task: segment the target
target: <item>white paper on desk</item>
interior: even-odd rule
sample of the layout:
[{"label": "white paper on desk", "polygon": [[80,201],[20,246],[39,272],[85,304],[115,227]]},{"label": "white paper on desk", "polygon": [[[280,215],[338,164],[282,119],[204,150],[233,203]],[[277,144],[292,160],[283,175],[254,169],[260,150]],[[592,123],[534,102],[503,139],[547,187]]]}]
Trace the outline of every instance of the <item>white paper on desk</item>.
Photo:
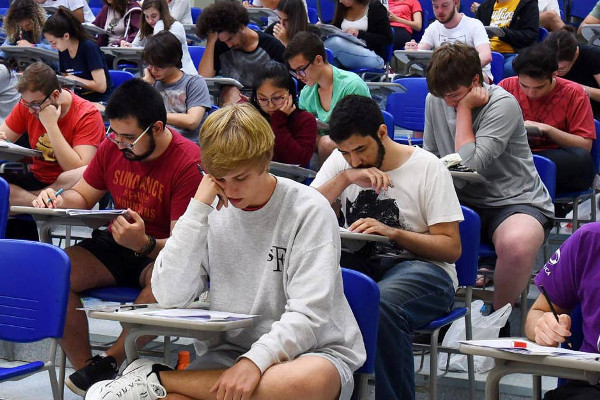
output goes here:
[{"label": "white paper on desk", "polygon": [[211,310],[193,309],[167,309],[153,310],[151,309],[140,312],[140,310],[136,310],[136,314],[141,315],[155,316],[159,317],[176,318],[199,319],[211,321],[234,321],[254,318],[256,315],[241,314]]},{"label": "white paper on desk", "polygon": [[128,210],[120,209],[107,209],[99,210],[77,209],[66,209],[65,211],[67,215],[72,216],[98,216],[102,215],[113,216],[117,216],[125,214]]},{"label": "white paper on desk", "polygon": [[[460,342],[468,345],[492,348],[503,351],[521,354],[547,356],[555,356],[568,357],[580,359],[600,359],[600,354],[583,352],[557,347],[542,346],[530,341],[517,338],[509,338],[507,339],[475,340],[461,340]],[[515,341],[526,343],[527,348],[517,347],[513,345]]]}]

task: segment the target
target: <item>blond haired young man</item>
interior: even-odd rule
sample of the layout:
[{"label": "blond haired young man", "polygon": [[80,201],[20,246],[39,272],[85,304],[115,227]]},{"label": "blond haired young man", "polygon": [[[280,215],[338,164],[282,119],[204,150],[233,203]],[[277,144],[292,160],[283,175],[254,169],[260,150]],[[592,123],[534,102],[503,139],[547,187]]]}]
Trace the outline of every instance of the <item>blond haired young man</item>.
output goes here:
[{"label": "blond haired young man", "polygon": [[219,110],[207,118],[200,132],[203,165],[207,172],[186,212],[179,220],[170,239],[156,261],[152,278],[153,293],[162,307],[180,307],[191,303],[205,288],[210,277],[210,303],[212,309],[259,315],[251,328],[226,333],[217,340],[197,346],[198,357],[188,371],[169,371],[168,367],[145,360],[136,360],[125,370],[122,378],[98,383],[88,390],[87,399],[115,399],[142,393],[152,399],[174,395],[178,398],[227,399],[349,399],[353,389],[352,373],[365,361],[365,351],[359,329],[344,296],[339,265],[340,241],[336,217],[327,200],[316,191],[287,179],[271,176],[267,170],[273,153],[274,135],[267,121],[251,105],[233,105]]}]

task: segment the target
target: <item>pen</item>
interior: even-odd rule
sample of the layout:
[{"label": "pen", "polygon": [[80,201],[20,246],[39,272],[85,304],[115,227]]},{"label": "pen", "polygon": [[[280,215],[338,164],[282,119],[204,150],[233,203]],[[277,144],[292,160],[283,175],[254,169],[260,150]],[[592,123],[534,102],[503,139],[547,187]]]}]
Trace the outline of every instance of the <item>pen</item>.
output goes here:
[{"label": "pen", "polygon": [[[60,188],[56,193],[55,191],[55,197],[61,194],[64,190],[64,188]],[[50,199],[49,197],[46,201],[47,203],[51,203],[52,201],[51,197]]]},{"label": "pen", "polygon": [[115,312],[124,311],[134,310],[137,309],[148,308],[148,305],[146,304],[132,304],[128,305],[123,305],[116,309]]},{"label": "pen", "polygon": [[[555,318],[558,323],[559,321],[559,317],[553,305],[552,304],[550,299],[543,285],[540,284],[539,287],[549,306],[551,311]],[[573,347],[571,342],[569,338],[567,336],[565,339],[566,343],[571,350]]]}]

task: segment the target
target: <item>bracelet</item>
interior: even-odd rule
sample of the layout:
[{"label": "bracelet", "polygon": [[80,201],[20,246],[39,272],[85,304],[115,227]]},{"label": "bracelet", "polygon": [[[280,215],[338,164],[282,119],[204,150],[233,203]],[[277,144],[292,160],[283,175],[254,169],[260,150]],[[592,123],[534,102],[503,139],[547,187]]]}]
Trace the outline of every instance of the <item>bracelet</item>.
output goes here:
[{"label": "bracelet", "polygon": [[135,255],[139,257],[147,256],[155,249],[156,245],[156,239],[152,236],[148,234],[146,234],[147,243],[138,251],[135,252]]}]

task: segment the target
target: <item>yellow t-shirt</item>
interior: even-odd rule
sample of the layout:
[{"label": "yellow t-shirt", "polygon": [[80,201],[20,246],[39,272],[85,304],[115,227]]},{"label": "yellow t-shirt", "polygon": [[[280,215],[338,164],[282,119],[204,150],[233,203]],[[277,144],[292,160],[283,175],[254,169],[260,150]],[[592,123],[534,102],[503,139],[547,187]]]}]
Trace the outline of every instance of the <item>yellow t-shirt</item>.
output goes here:
[{"label": "yellow t-shirt", "polygon": [[[520,1],[521,0],[509,0],[508,2],[500,4],[497,1],[494,5],[493,12],[491,18],[490,26],[495,27],[508,27],[513,17],[515,11]],[[501,40],[497,36],[490,39],[491,50],[503,53],[514,53],[515,51],[512,46]]]}]

